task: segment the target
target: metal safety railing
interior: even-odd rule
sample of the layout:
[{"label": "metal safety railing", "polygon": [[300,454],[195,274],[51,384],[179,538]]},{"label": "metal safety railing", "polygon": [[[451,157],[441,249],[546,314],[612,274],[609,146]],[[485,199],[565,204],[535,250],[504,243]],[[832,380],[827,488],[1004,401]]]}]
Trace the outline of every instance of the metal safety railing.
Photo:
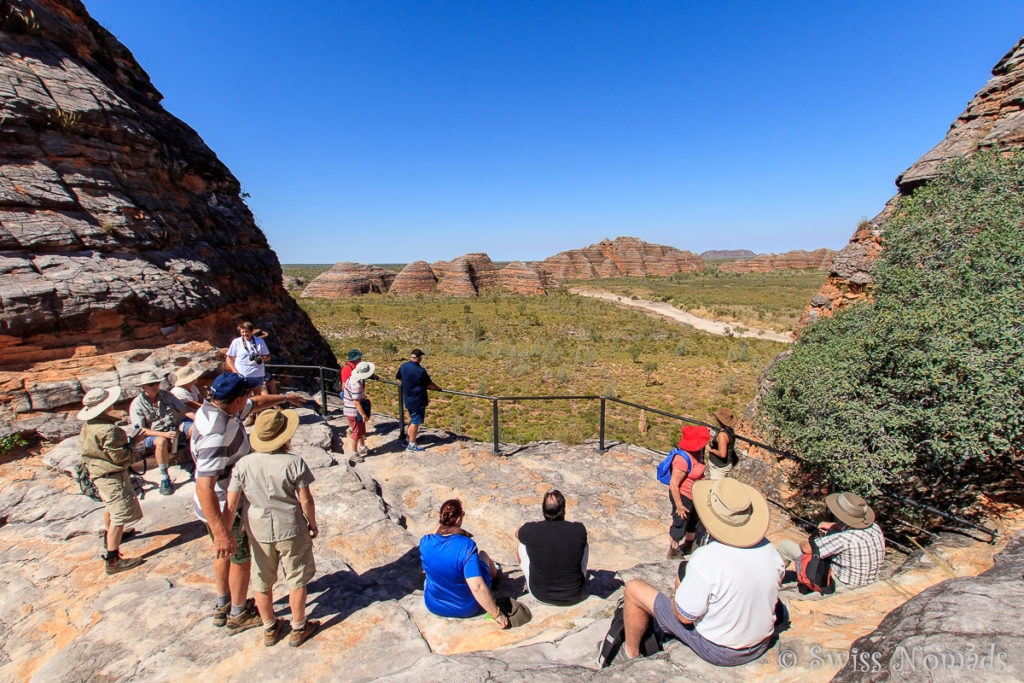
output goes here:
[{"label": "metal safety railing", "polygon": [[[600,401],[598,445],[599,452],[606,452],[606,416],[608,402],[638,409],[685,423],[717,429],[714,425],[696,419],[606,395],[494,396],[444,389],[435,392],[489,401],[491,405],[492,452],[500,455],[500,415],[499,406],[501,402],[584,400]],[[914,500],[883,487],[882,494],[894,501],[908,505],[925,513],[937,516],[955,524],[986,534],[993,543],[1000,533],[954,514]],[[321,415],[327,416],[327,379],[333,383],[340,375],[340,370],[320,366],[281,365],[272,364],[267,369],[309,370],[319,384]],[[736,440],[803,464],[805,459],[795,454],[735,433]],[[372,376],[371,380],[397,388],[398,435],[405,433],[405,409],[400,382]],[[794,512],[774,501],[770,501],[794,516]],[[894,520],[910,527],[921,528],[901,520]],[[287,373],[275,373],[276,377],[288,376]]]}]

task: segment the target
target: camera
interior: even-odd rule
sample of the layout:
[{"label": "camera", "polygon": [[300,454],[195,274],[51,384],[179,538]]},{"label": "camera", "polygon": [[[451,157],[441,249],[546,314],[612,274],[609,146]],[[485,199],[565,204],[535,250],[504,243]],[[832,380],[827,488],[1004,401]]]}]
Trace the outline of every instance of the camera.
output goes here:
[{"label": "camera", "polygon": [[249,355],[249,360],[250,362],[258,365],[263,363],[263,361],[259,354],[255,352],[251,352]]}]

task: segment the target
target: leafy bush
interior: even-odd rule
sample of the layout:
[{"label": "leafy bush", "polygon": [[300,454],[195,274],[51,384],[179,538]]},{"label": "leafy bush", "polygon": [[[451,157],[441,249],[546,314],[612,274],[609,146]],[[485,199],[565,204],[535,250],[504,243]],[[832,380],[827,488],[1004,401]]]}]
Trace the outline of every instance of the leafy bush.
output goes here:
[{"label": "leafy bush", "polygon": [[10,452],[24,446],[28,443],[20,434],[10,434],[8,435],[0,436],[0,455],[5,455]]},{"label": "leafy bush", "polygon": [[1005,477],[1021,465],[1020,441],[1024,435],[1024,163],[1024,154],[1007,157],[986,154],[948,164],[934,181],[902,200],[885,228],[885,248],[872,273],[876,281],[873,302],[852,306],[813,324],[801,335],[790,357],[777,363],[770,375],[774,383],[760,405],[766,429],[776,442],[797,452],[831,484],[871,495],[886,484],[943,507],[965,510],[991,481]]}]

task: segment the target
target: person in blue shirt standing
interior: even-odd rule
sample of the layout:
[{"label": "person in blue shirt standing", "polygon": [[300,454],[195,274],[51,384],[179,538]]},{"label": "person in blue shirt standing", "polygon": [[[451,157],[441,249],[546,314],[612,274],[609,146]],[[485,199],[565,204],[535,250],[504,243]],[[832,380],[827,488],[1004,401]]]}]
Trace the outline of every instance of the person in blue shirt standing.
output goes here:
[{"label": "person in blue shirt standing", "polygon": [[402,364],[396,374],[396,379],[400,380],[406,409],[409,413],[410,422],[407,432],[408,440],[407,451],[423,451],[422,447],[417,446],[416,441],[419,428],[424,422],[426,408],[429,402],[428,390],[440,390],[439,386],[434,383],[426,370],[421,367],[421,361],[424,353],[420,348],[412,349],[410,360]]}]

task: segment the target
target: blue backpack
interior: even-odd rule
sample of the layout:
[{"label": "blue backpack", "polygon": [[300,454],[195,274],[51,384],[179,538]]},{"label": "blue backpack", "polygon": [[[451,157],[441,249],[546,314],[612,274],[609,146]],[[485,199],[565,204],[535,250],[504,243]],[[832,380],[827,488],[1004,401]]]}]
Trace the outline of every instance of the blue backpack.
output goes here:
[{"label": "blue backpack", "polygon": [[657,466],[657,479],[661,484],[669,485],[671,480],[671,467],[673,460],[676,455],[682,456],[685,460],[687,464],[687,472],[692,468],[692,462],[688,453],[678,448],[673,448],[662,462]]}]

